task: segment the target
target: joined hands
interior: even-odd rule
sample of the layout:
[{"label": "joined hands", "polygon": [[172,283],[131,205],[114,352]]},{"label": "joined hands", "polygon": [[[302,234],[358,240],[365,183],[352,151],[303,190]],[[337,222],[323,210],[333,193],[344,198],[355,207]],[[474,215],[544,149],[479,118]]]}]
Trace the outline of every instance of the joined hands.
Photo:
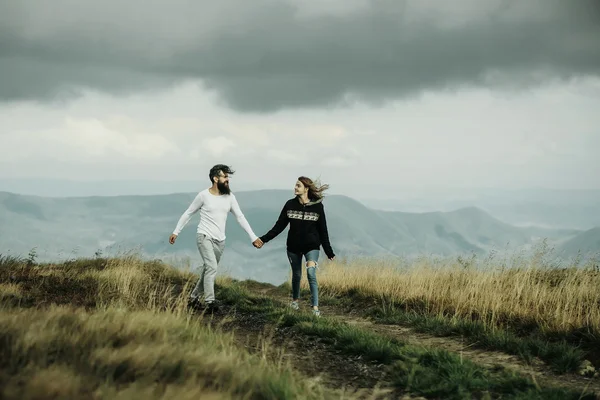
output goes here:
[{"label": "joined hands", "polygon": [[259,249],[264,245],[263,241],[259,238],[252,243],[255,248]]}]

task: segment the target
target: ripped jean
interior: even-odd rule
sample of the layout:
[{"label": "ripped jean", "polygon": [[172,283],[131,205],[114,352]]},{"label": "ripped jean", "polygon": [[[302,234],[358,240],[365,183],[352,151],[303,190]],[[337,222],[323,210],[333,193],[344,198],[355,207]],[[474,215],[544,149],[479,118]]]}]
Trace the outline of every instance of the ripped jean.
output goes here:
[{"label": "ripped jean", "polygon": [[300,283],[302,275],[302,258],[304,255],[307,264],[311,260],[315,263],[315,267],[307,267],[307,277],[311,294],[311,298],[312,306],[318,306],[318,287],[316,275],[316,270],[318,266],[319,250],[312,250],[303,254],[302,253],[298,253],[287,252],[288,257],[292,270],[292,294],[293,300],[298,299],[300,294]]}]

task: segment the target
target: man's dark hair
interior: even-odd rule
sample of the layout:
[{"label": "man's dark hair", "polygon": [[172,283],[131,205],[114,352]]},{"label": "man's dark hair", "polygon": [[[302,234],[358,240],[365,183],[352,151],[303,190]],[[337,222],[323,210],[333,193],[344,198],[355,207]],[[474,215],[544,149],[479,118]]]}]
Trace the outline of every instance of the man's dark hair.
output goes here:
[{"label": "man's dark hair", "polygon": [[211,184],[214,183],[213,179],[214,177],[218,177],[221,173],[225,174],[232,175],[236,172],[229,167],[229,166],[222,164],[217,164],[211,168],[209,173],[209,177]]}]

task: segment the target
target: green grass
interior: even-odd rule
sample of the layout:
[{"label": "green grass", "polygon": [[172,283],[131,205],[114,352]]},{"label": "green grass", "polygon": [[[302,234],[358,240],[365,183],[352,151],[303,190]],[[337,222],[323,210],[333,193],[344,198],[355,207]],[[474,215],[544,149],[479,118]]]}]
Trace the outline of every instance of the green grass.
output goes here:
[{"label": "green grass", "polygon": [[379,362],[389,366],[396,387],[429,398],[460,399],[474,397],[483,397],[486,393],[493,397],[528,399],[595,399],[594,395],[584,395],[560,388],[540,388],[531,380],[504,369],[496,370],[485,369],[467,360],[462,360],[458,355],[442,350],[431,350],[406,344],[397,340],[379,335],[371,331],[326,318],[316,318],[309,314],[293,312],[270,298],[253,295],[244,288],[244,283],[235,283],[219,288],[218,296],[224,302],[237,307],[240,311],[260,313],[274,323],[293,328],[301,334],[315,336],[348,355],[360,355],[367,359]]},{"label": "green grass", "polygon": [[419,304],[398,304],[378,298],[366,297],[355,291],[351,291],[337,297],[321,296],[321,300],[342,308],[351,307],[355,310],[362,310],[363,315],[377,323],[409,326],[418,332],[440,337],[459,337],[472,347],[488,350],[500,351],[516,356],[529,363],[536,357],[544,361],[554,372],[559,374],[576,372],[583,361],[592,355],[591,350],[600,345],[600,339],[581,333],[577,338],[573,334],[567,335],[561,335],[557,333],[546,333],[536,329],[529,329],[520,325],[516,331],[506,327],[502,328],[486,325],[480,320],[472,320],[452,318],[436,315],[427,314]]},{"label": "green grass", "polygon": [[425,333],[440,337],[461,337],[467,340],[466,344],[483,349],[500,351],[517,356],[530,363],[537,357],[544,361],[557,373],[575,372],[585,358],[585,352],[564,341],[552,342],[535,336],[525,337],[519,337],[514,333],[507,330],[489,328],[479,321],[472,321],[434,316],[426,316],[395,309],[378,308],[369,313],[377,323],[396,324],[410,326],[418,332]]}]

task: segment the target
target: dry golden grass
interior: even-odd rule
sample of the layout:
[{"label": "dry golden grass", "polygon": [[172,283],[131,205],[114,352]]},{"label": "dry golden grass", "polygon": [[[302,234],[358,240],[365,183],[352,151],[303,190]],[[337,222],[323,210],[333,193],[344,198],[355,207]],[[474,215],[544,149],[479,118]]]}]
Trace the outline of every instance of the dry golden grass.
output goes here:
[{"label": "dry golden grass", "polygon": [[175,312],[179,315],[185,311],[186,303],[186,295],[190,286],[195,283],[196,276],[186,271],[180,271],[168,266],[164,265],[146,263],[135,257],[128,257],[108,260],[104,269],[87,271],[78,277],[83,278],[90,278],[98,282],[98,306],[107,305],[151,309],[168,309]]},{"label": "dry golden grass", "polygon": [[[301,381],[290,369],[270,364],[265,357],[255,357],[235,347],[231,335],[210,330],[197,319],[181,318],[171,313],[146,311],[130,311],[110,308],[92,313],[68,307],[51,307],[44,310],[9,309],[0,313],[0,334],[3,344],[1,350],[3,370],[19,372],[4,383],[4,398],[35,398],[39,395],[54,393],[56,397],[73,398],[88,394],[109,399],[126,385],[131,395],[139,396],[157,390],[151,398],[170,398],[176,394],[189,398],[218,392],[225,397],[247,395],[251,398],[276,398],[280,396],[291,399],[295,395],[317,398],[320,393],[318,388]],[[161,382],[156,388],[154,382]]]},{"label": "dry golden grass", "polygon": [[[253,355],[235,345],[232,335],[213,330],[186,311],[187,298],[197,278],[194,274],[156,262],[144,262],[134,256],[103,260],[78,260],[62,264],[33,266],[0,260],[0,397],[10,399],[56,398],[146,398],[150,399],[225,398],[327,398],[332,396],[323,386],[297,375],[289,365],[272,361],[274,349],[266,338],[260,344],[261,352]],[[484,271],[459,263],[438,265],[434,260],[425,259],[399,269],[391,262],[370,260],[325,263],[319,272],[320,292],[325,295],[341,295],[353,291],[390,302],[409,304],[427,313],[450,315],[462,318],[478,317],[488,324],[498,326],[517,320],[532,320],[545,329],[561,332],[586,327],[600,333],[600,273],[587,269],[544,269],[534,263],[523,268],[503,270],[489,268]],[[230,278],[219,276],[218,284],[227,285]]]},{"label": "dry golden grass", "polygon": [[[382,298],[389,302],[409,304],[425,313],[463,318],[476,318],[491,326],[501,326],[515,321],[534,322],[542,329],[555,332],[567,332],[580,329],[589,329],[596,334],[600,333],[600,271],[588,268],[544,268],[532,263],[519,268],[502,269],[489,266],[484,269],[465,266],[458,262],[438,265],[430,259],[424,259],[399,269],[389,262],[361,261],[328,263],[323,266],[318,277],[321,293],[336,296],[355,290],[366,296]],[[303,287],[308,288],[304,280]]]},{"label": "dry golden grass", "polygon": [[[286,362],[274,363],[269,342],[265,341],[259,354],[252,354],[236,346],[232,333],[224,333],[186,311],[186,299],[197,276],[156,262],[144,262],[135,257],[104,260],[79,260],[61,265],[28,266],[3,264],[0,269],[0,389],[0,397],[8,399],[83,398],[202,399],[257,398],[328,398],[328,392],[323,386],[299,376]],[[13,298],[21,298],[28,308],[18,307]]]},{"label": "dry golden grass", "polygon": [[18,284],[10,283],[0,283],[0,300],[10,298],[14,298],[18,299],[22,297],[22,293],[21,289]]}]

